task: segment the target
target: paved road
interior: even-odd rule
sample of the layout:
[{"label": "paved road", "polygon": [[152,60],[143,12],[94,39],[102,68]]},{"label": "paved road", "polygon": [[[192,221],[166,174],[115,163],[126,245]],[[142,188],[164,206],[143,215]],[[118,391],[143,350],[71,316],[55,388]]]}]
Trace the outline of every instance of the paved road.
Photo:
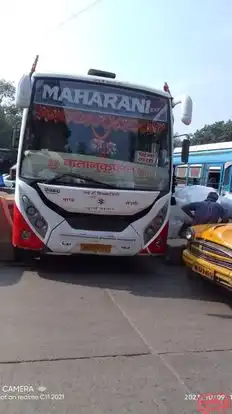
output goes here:
[{"label": "paved road", "polygon": [[4,266],[0,268],[0,413],[15,414],[49,413],[64,414],[119,414],[198,413],[196,401],[189,401],[197,393],[232,392],[232,321],[231,298],[209,285],[187,280],[182,268],[168,267],[152,259],[139,258],[127,260],[82,257],[74,260],[56,258],[36,264],[31,268]]}]

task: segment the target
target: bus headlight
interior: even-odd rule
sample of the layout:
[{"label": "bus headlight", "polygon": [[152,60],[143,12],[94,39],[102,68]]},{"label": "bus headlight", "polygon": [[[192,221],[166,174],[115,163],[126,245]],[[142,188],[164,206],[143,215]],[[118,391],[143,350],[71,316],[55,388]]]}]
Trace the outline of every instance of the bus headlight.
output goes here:
[{"label": "bus headlight", "polygon": [[27,196],[23,195],[22,200],[24,207],[25,212],[27,217],[31,224],[40,235],[43,239],[44,238],[47,232],[48,226],[47,222],[39,212],[31,201]]},{"label": "bus headlight", "polygon": [[165,204],[160,210],[155,218],[149,224],[145,229],[144,232],[144,244],[146,245],[155,235],[159,230],[163,224],[164,221],[166,217],[169,204],[169,202],[166,202]]}]

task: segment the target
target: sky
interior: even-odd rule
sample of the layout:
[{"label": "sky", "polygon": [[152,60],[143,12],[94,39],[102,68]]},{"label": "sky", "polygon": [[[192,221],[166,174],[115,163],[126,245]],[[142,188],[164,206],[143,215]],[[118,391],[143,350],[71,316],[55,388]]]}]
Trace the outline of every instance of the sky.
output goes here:
[{"label": "sky", "polygon": [[[0,77],[17,82],[21,76],[29,71],[36,54],[40,55],[37,71],[48,72],[79,74],[86,74],[89,68],[103,69],[116,73],[117,79],[161,89],[166,80],[173,96],[185,93],[191,96],[193,103],[193,122],[188,128],[179,121],[180,110],[177,106],[174,111],[175,121],[175,131],[181,134],[193,132],[207,124],[232,118],[231,91],[232,75],[232,2],[224,0],[98,0],[41,0],[37,3],[33,0],[3,0],[1,4],[1,23],[0,28],[1,46]],[[92,4],[88,10],[78,13]]]}]

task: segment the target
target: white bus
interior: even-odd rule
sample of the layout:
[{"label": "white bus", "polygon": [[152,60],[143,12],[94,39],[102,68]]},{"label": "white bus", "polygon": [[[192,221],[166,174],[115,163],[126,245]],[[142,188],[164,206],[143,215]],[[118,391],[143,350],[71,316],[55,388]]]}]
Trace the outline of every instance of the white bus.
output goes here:
[{"label": "white bus", "polygon": [[69,255],[86,254],[129,256],[142,254],[157,255],[164,253],[167,239],[172,180],[172,162],[173,108],[176,104],[182,103],[181,118],[186,125],[190,125],[192,113],[192,100],[187,96],[172,98],[170,92],[116,81],[115,74],[91,69],[87,76],[69,76],[61,74],[49,74],[35,73],[23,76],[18,85],[16,92],[16,106],[24,109],[20,133],[16,176],[15,205],[13,220],[13,245],[18,253],[38,255],[47,254]]}]

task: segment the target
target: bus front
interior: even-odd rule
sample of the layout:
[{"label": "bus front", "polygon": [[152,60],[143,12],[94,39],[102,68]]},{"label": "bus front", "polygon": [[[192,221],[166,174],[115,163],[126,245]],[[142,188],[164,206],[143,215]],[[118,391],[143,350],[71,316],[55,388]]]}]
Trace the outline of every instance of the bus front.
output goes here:
[{"label": "bus front", "polygon": [[116,255],[159,254],[164,253],[167,237],[172,175],[172,99],[168,93],[154,91],[95,77],[66,77],[51,75],[35,74],[32,78],[25,76],[17,88],[16,105],[24,108],[20,137],[16,179],[15,206],[13,222],[13,244],[15,248],[35,254],[58,254],[63,255],[86,254]]}]

